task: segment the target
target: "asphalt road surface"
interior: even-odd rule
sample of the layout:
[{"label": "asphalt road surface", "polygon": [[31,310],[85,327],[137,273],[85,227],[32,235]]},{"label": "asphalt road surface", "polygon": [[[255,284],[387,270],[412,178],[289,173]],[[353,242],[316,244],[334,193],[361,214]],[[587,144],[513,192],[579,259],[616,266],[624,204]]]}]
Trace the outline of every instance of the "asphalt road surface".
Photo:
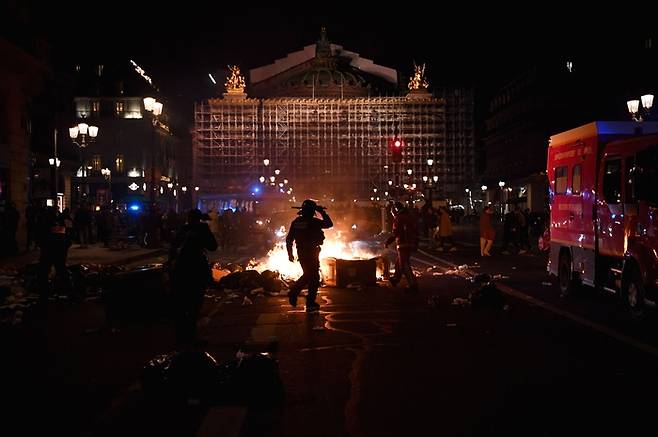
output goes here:
[{"label": "asphalt road surface", "polygon": [[[71,341],[60,340],[55,344],[44,334],[44,344],[28,346],[27,359],[38,362],[40,346],[48,349],[48,368],[26,366],[43,387],[27,384],[24,397],[38,400],[28,412],[52,430],[69,431],[69,435],[105,435],[378,436],[427,435],[446,436],[533,435],[546,436],[583,435],[656,435],[655,413],[658,403],[656,314],[642,321],[630,320],[618,310],[613,297],[588,291],[563,299],[545,272],[544,256],[504,255],[481,259],[472,246],[464,245],[455,253],[418,252],[413,262],[420,275],[420,293],[407,293],[402,284],[394,289],[384,282],[373,288],[321,289],[321,314],[307,315],[301,306],[292,309],[284,296],[251,296],[252,304],[243,305],[243,299],[228,299],[225,292],[211,292],[206,300],[200,325],[207,351],[220,361],[234,357],[237,351],[271,351],[278,360],[285,391],[284,405],[249,409],[239,408],[163,410],[148,404],[140,392],[138,376],[148,357],[171,350],[173,338],[167,324],[126,326],[118,334],[103,333],[76,341],[77,330],[70,328]],[[501,276],[497,281],[508,303],[505,310],[454,305],[454,298],[466,298],[475,287],[467,279],[479,271]],[[61,323],[67,313],[73,321],[73,309],[52,316]],[[87,318],[96,310],[89,302]],[[84,360],[74,358],[85,348]],[[20,368],[11,369],[26,378]]]}]

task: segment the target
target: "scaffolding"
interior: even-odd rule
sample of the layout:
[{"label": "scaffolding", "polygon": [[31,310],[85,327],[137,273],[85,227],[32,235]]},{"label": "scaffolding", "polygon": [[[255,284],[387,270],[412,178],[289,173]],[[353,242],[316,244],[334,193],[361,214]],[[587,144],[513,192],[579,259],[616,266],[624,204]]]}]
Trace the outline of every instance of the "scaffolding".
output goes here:
[{"label": "scaffolding", "polygon": [[[209,99],[195,105],[193,168],[195,182],[206,195],[233,195],[248,194],[261,177],[266,177],[265,185],[271,185],[270,178],[274,169],[280,170],[272,186],[277,190],[283,178],[293,187],[295,193],[318,198],[329,196],[344,199],[368,199],[381,196],[398,184],[416,185],[419,192],[424,188],[423,176],[438,176],[438,192],[446,195],[454,191],[456,186],[472,176],[473,138],[457,140],[459,130],[464,128],[468,114],[447,117],[446,100],[428,95],[420,98],[397,97],[348,98]],[[388,141],[393,138],[404,139],[403,162],[397,165],[392,164]],[[459,110],[460,102],[450,99],[454,103],[449,112]],[[428,165],[427,159],[433,159],[436,165]],[[263,159],[269,160],[269,165],[264,164]]]}]

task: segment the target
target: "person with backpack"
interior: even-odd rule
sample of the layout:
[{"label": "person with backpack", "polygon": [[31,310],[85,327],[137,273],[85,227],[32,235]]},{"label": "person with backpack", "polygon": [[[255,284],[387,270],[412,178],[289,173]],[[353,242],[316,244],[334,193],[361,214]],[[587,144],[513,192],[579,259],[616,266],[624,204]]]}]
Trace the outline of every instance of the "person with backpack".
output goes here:
[{"label": "person with backpack", "polygon": [[403,275],[406,277],[409,291],[418,291],[418,284],[411,267],[410,260],[412,253],[416,251],[418,247],[418,226],[417,221],[405,206],[400,202],[395,202],[392,209],[392,213],[394,217],[392,230],[392,234],[386,241],[384,245],[386,247],[396,241],[397,253],[397,257],[395,263],[395,274],[389,278],[390,283],[395,287],[401,279]]},{"label": "person with backpack", "polygon": [[197,339],[196,324],[203,302],[204,291],[212,279],[212,275],[206,253],[217,249],[217,242],[207,223],[202,221],[210,218],[197,209],[193,209],[188,214],[188,221],[179,231],[171,245],[168,264],[170,269],[172,286],[175,304],[176,333],[177,343],[179,347],[187,347],[193,345]]},{"label": "person with backpack", "polygon": [[[320,266],[319,255],[324,238],[323,229],[333,228],[333,223],[323,206],[319,206],[314,200],[306,199],[302,204],[298,213],[299,216],[292,221],[286,240],[286,246],[290,262],[295,262],[292,249],[293,241],[296,245],[297,255],[304,274],[299,278],[291,288],[288,295],[290,304],[295,307],[297,303],[297,298],[303,288],[308,286],[308,293],[306,299],[306,313],[319,312],[319,304],[315,302],[320,282],[319,270]],[[320,213],[322,219],[314,217],[316,212]]]}]

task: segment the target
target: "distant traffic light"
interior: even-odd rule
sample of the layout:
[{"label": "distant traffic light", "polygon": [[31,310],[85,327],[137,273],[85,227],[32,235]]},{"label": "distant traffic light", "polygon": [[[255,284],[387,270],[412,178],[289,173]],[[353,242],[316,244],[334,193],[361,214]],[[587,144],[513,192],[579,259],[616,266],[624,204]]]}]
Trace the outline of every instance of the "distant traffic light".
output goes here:
[{"label": "distant traffic light", "polygon": [[390,147],[392,155],[392,162],[397,163],[402,162],[402,154],[404,146],[404,141],[399,138],[392,138],[389,143],[390,143]]}]

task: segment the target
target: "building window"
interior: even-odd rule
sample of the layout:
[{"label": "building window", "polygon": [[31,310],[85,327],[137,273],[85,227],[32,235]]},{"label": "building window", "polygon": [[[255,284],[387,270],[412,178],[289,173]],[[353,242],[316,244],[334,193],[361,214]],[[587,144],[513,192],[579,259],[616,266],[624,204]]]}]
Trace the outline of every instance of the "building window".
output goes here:
[{"label": "building window", "polygon": [[124,171],[124,155],[122,154],[117,154],[115,159],[116,169],[117,173],[123,173]]},{"label": "building window", "polygon": [[115,102],[115,111],[117,116],[121,116],[124,114],[125,106],[123,101],[119,101]]},{"label": "building window", "polygon": [[555,168],[555,179],[554,183],[555,187],[555,194],[562,194],[566,193],[567,185],[567,167],[565,166]]},{"label": "building window", "polygon": [[576,165],[573,167],[572,176],[572,194],[576,195],[580,194],[581,190],[581,178],[582,166],[580,165]]},{"label": "building window", "polygon": [[94,116],[98,116],[100,112],[100,102],[98,101],[92,101],[91,106],[91,114]]},{"label": "building window", "polygon": [[100,171],[102,166],[101,158],[100,154],[94,154],[92,160],[92,170],[96,171]]}]

